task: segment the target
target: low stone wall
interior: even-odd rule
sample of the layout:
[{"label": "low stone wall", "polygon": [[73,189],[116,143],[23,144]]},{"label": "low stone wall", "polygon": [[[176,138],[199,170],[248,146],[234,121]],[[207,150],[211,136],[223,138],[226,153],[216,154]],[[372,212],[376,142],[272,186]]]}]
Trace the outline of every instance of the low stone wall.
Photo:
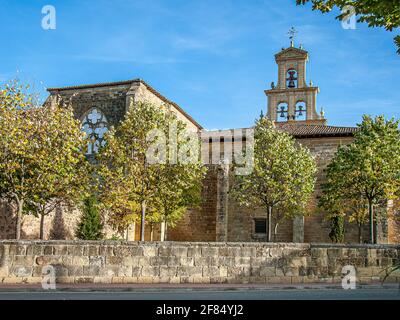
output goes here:
[{"label": "low stone wall", "polygon": [[[343,266],[350,265],[355,266],[358,283],[369,283],[381,279],[385,274],[385,269],[398,262],[400,257],[400,245],[354,245],[302,244],[233,243],[155,242],[151,243],[108,241],[0,241],[0,284],[19,283],[41,283],[43,267],[51,265],[56,269],[56,283],[238,283],[285,283],[289,284],[308,283],[331,283],[340,282],[342,278],[341,274]],[[389,281],[397,283],[400,279],[400,272],[391,274]]]}]

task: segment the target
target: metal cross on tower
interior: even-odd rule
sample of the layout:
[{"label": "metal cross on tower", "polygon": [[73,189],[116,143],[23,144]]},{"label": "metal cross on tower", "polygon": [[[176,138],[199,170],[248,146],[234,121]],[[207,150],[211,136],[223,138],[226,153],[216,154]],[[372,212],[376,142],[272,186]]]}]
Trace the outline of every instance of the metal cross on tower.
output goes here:
[{"label": "metal cross on tower", "polygon": [[288,33],[290,41],[292,48],[294,45],[294,39],[296,36],[298,32],[296,29],[292,26],[289,31]]}]

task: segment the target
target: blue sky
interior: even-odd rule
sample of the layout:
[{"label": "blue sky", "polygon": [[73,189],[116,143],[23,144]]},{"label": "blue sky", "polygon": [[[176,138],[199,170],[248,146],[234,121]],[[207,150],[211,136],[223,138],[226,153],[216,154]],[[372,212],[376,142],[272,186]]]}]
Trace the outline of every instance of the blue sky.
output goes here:
[{"label": "blue sky", "polygon": [[[0,82],[16,77],[17,69],[22,80],[31,83],[45,96],[44,87],[61,86],[142,78],[163,94],[180,105],[207,129],[243,127],[251,125],[261,109],[265,111],[267,102],[264,92],[277,77],[277,69],[273,55],[290,44],[286,33],[293,24],[299,32],[295,45],[301,44],[309,51],[308,78],[321,88],[316,102],[325,109],[329,124],[352,126],[359,122],[363,114],[383,114],[400,118],[400,56],[396,56],[392,33],[358,24],[356,30],[345,30],[335,18],[335,13],[325,14],[311,11],[309,6],[295,6],[295,0],[68,0],[61,1],[48,0],[0,0],[0,25],[3,45],[0,51]],[[57,30],[41,29],[42,7],[48,4],[55,6],[57,14]]]}]

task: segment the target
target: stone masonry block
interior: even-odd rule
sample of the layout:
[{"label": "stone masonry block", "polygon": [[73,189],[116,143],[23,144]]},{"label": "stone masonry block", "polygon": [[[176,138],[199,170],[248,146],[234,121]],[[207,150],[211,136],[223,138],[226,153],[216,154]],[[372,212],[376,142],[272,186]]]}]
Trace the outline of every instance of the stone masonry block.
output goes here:
[{"label": "stone masonry block", "polygon": [[27,246],[27,255],[43,255],[43,246],[33,245],[35,244],[31,244]]},{"label": "stone masonry block", "polygon": [[68,271],[68,276],[74,277],[79,276],[83,276],[83,266],[78,266],[72,265],[74,266],[68,266],[66,267]]},{"label": "stone masonry block", "polygon": [[62,264],[62,256],[40,256],[36,257],[36,265],[42,266],[47,265],[51,265]]},{"label": "stone masonry block", "polygon": [[212,257],[217,257],[218,255],[218,248],[216,247],[203,247],[202,250],[202,256],[205,257],[207,256]]},{"label": "stone masonry block", "polygon": [[72,264],[78,266],[88,266],[89,264],[89,257],[87,256],[73,256],[72,259]]},{"label": "stone masonry block", "polygon": [[183,257],[187,257],[188,255],[188,248],[186,247],[173,246],[171,249],[171,255],[174,256],[182,258]]},{"label": "stone masonry block", "polygon": [[[179,258],[174,257],[158,256],[150,256],[152,257],[148,257],[150,261],[150,265],[153,265],[166,266],[172,263],[174,260],[179,261]],[[147,258],[146,256],[145,258]]]},{"label": "stone masonry block", "polygon": [[136,266],[132,266],[132,276],[134,277],[138,277],[140,276],[142,271],[142,267]]},{"label": "stone masonry block", "polygon": [[178,275],[183,276],[202,276],[204,275],[202,267],[194,266],[195,267],[189,266],[179,266],[181,267],[177,267],[177,269]]},{"label": "stone masonry block", "polygon": [[72,246],[68,246],[67,252],[68,250],[68,255],[77,256],[81,256],[83,255],[84,247],[79,245],[70,245]]},{"label": "stone masonry block", "polygon": [[22,266],[15,266],[11,268],[11,272],[9,273],[13,276],[20,277],[27,277],[32,276],[32,267]]},{"label": "stone masonry block", "polygon": [[217,266],[218,264],[218,258],[213,256],[202,256],[200,257],[195,257],[194,260],[194,265],[197,266]]},{"label": "stone masonry block", "polygon": [[74,283],[79,284],[83,284],[94,283],[94,277],[75,277],[74,279]]},{"label": "stone masonry block", "polygon": [[195,258],[203,256],[202,255],[202,248],[199,246],[195,246],[193,247],[189,247],[188,250],[188,257],[195,257]]},{"label": "stone masonry block", "polygon": [[142,276],[145,277],[158,277],[160,274],[160,267],[158,266],[143,266],[141,273]]},{"label": "stone masonry block", "polygon": [[168,257],[172,255],[172,251],[170,246],[162,245],[164,246],[160,246],[158,250],[158,256],[161,256]]},{"label": "stone masonry block", "polygon": [[99,255],[106,256],[113,256],[114,254],[114,247],[109,245],[101,245],[99,248]]},{"label": "stone masonry block", "polygon": [[142,256],[143,254],[143,248],[136,246],[129,246],[119,245],[114,248],[114,255],[119,256],[127,257],[128,256]]},{"label": "stone masonry block", "polygon": [[56,255],[67,255],[68,251],[68,246],[61,245],[57,245],[55,246],[54,246],[53,250],[53,254]]},{"label": "stone masonry block", "polygon": [[141,266],[145,267],[146,266],[150,266],[152,265],[151,263],[151,259],[153,258],[149,257],[140,257],[138,261],[138,265]]},{"label": "stone masonry block", "polygon": [[53,255],[53,251],[54,247],[51,245],[45,245],[43,251],[44,255]]},{"label": "stone masonry block", "polygon": [[134,266],[138,266],[139,264],[140,259],[143,259],[135,256],[131,257],[133,256],[130,257],[123,257],[122,264],[125,265]]},{"label": "stone masonry block", "polygon": [[179,265],[190,266],[194,266],[194,261],[195,261],[193,257],[180,257],[178,261]]},{"label": "stone masonry block", "polygon": [[276,276],[276,269],[273,267],[263,267],[265,268],[260,268],[259,272],[260,276],[267,277],[272,277]]},{"label": "stone masonry block", "polygon": [[241,256],[244,257],[256,257],[256,248],[247,246],[246,247],[242,247],[241,250]]},{"label": "stone masonry block", "polygon": [[32,255],[28,256],[16,256],[14,257],[13,266],[21,266],[32,267],[34,263],[35,257]]},{"label": "stone masonry block", "polygon": [[123,257],[117,256],[106,256],[105,261],[106,265],[122,265],[123,263]]},{"label": "stone masonry block", "polygon": [[93,266],[102,267],[105,265],[105,257],[103,256],[90,256],[89,259],[89,266]]},{"label": "stone masonry block", "polygon": [[160,276],[163,277],[176,277],[177,275],[178,269],[175,267],[161,266],[160,269]]},{"label": "stone masonry block", "polygon": [[158,255],[158,248],[155,246],[145,246],[147,247],[143,247],[143,256],[148,257],[154,257]]},{"label": "stone masonry block", "polygon": [[25,245],[18,245],[17,244],[16,249],[15,255],[25,255],[26,253],[27,246]]},{"label": "stone masonry block", "polygon": [[203,267],[202,271],[202,275],[206,277],[219,277],[220,275],[220,271],[219,267]]}]

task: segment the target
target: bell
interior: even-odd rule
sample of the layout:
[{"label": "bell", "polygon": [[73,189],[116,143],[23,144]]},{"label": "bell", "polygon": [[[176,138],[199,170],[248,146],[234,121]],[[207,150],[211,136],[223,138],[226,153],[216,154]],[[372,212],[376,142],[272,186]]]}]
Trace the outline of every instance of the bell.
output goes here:
[{"label": "bell", "polygon": [[303,116],[303,110],[304,112],[303,107],[304,106],[300,105],[299,108],[298,112],[299,110],[299,116]]},{"label": "bell", "polygon": [[290,88],[295,88],[295,84],[294,80],[290,80],[288,86]]},{"label": "bell", "polygon": [[286,114],[285,106],[281,106],[280,109],[280,116],[281,118],[285,118],[285,112]]}]

